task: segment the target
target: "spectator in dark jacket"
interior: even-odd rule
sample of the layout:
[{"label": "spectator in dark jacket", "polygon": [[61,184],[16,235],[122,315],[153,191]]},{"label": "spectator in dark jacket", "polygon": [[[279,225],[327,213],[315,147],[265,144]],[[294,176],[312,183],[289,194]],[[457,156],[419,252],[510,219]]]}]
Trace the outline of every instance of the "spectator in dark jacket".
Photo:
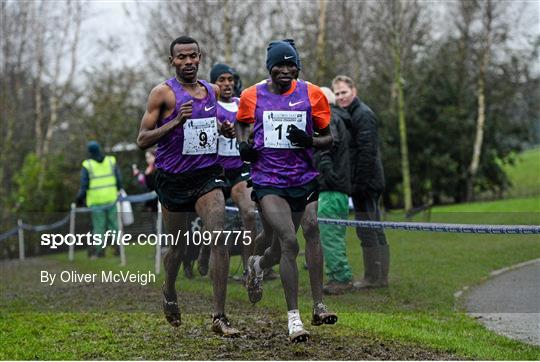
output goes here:
[{"label": "spectator in dark jacket", "polygon": [[[314,159],[317,168],[320,174],[319,179],[319,189],[318,216],[323,218],[340,219],[347,219],[349,209],[348,196],[350,192],[350,169],[349,148],[350,136],[345,124],[346,120],[350,123],[350,117],[347,111],[335,105],[335,96],[329,88],[322,88],[330,104],[331,112],[330,128],[333,138],[332,149],[316,152]],[[324,257],[326,274],[329,282],[323,286],[323,292],[327,294],[340,294],[352,289],[352,272],[347,258],[345,238],[346,227],[337,225],[326,225],[319,225]]]},{"label": "spectator in dark jacket", "polygon": [[[356,220],[380,221],[379,199],[385,184],[378,139],[378,119],[374,112],[358,98],[355,85],[351,78],[341,75],[334,78],[332,85],[338,105],[346,109],[350,115],[352,119],[345,121],[351,137],[350,149],[351,169],[351,194],[354,205]],[[356,228],[357,234],[361,242],[364,264],[364,276],[362,280],[354,283],[354,287],[358,289],[388,286],[389,256],[389,248],[383,229]]]}]

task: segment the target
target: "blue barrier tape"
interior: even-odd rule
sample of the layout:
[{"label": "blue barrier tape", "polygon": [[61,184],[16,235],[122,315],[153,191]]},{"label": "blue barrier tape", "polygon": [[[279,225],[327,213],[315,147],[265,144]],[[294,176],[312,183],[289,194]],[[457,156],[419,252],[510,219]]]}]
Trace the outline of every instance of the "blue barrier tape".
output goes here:
[{"label": "blue barrier tape", "polygon": [[[459,233],[490,234],[540,234],[540,226],[534,225],[487,225],[465,224],[426,223],[400,222],[367,221],[355,220],[342,220],[322,218],[318,218],[319,224],[340,225],[354,227],[360,227],[374,229],[395,229],[405,231],[427,231],[436,232]],[[226,211],[238,211],[239,208],[227,206]]]},{"label": "blue barrier tape", "polygon": [[157,195],[154,190],[150,192],[141,194],[133,195],[129,195],[125,197],[121,197],[117,200],[120,201],[127,201],[137,203],[144,202],[158,198],[157,197]]},{"label": "blue barrier tape", "polygon": [[[157,194],[153,191],[141,194],[133,195],[129,195],[125,197],[119,197],[116,201],[126,201],[136,203],[144,202],[155,199],[157,198]],[[117,202],[106,205],[90,207],[79,207],[74,210],[78,213],[83,213],[87,212],[104,210],[109,209],[115,206]]]},{"label": "blue barrier tape", "polygon": [[[487,225],[465,224],[425,223],[401,222],[368,221],[354,220],[345,220],[318,218],[320,224],[340,225],[344,226],[370,228],[371,229],[394,229],[406,231],[425,231],[455,233],[494,234],[540,234],[540,226],[536,225]],[[52,224],[35,226],[23,223],[22,228],[26,230],[39,232],[54,229],[69,223],[69,214],[66,217]],[[154,199],[158,196],[153,192],[119,198],[119,201],[142,202]],[[0,235],[0,242],[18,233],[18,226]],[[76,208],[75,212],[89,212],[93,210],[92,208]],[[110,204],[93,209],[95,210],[106,209],[114,206],[116,204]],[[239,211],[237,207],[225,206],[226,211]]]},{"label": "blue barrier tape", "polygon": [[[67,216],[60,220],[54,223],[46,225],[40,225],[22,224],[22,229],[29,231],[40,232],[55,229],[60,227],[68,223],[70,218],[69,213]],[[140,194],[123,197],[119,197],[117,201],[127,201],[135,203],[143,202],[157,198],[157,195],[154,191],[146,193]],[[91,208],[84,207],[76,208],[74,212],[81,213],[90,212],[94,210],[103,210],[111,208],[117,204],[112,202],[112,204]],[[0,235],[0,242],[18,233],[18,227],[15,227]]]},{"label": "blue barrier tape", "polygon": [[429,223],[397,222],[384,222],[370,221],[348,220],[342,220],[319,218],[319,223],[324,224],[339,225],[355,227],[363,227],[373,229],[394,229],[406,231],[427,231],[436,232],[459,233],[490,234],[540,234],[540,226],[534,225],[488,225],[466,224]]},{"label": "blue barrier tape", "polygon": [[69,213],[67,216],[60,220],[54,223],[46,225],[38,225],[22,224],[22,228],[25,230],[39,232],[55,229],[60,227],[68,223],[70,218],[70,217]]},{"label": "blue barrier tape", "polygon": [[0,234],[0,241],[2,241],[12,236],[17,235],[18,231],[18,227],[15,227],[2,234]]}]

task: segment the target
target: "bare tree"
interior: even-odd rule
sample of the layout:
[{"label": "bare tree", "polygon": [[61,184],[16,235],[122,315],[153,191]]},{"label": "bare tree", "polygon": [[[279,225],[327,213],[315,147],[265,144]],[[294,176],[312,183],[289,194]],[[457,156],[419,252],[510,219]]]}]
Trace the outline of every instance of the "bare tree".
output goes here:
[{"label": "bare tree", "polygon": [[269,2],[229,0],[222,2],[207,0],[195,2],[173,2],[140,4],[136,17],[146,27],[148,65],[157,80],[170,75],[170,67],[167,62],[170,42],[180,35],[189,35],[200,43],[203,56],[199,74],[202,79],[206,78],[212,65],[218,62],[224,62],[236,68],[247,85],[257,82],[267,76],[264,66],[266,47],[270,40],[294,37],[301,26],[296,20],[301,16],[304,3],[292,3],[282,0]]},{"label": "bare tree", "polygon": [[[1,48],[0,67],[0,113],[1,117],[0,138],[3,150],[0,154],[0,181],[2,185],[0,189],[0,202],[7,202],[6,198],[11,194],[11,184],[10,179],[20,163],[21,155],[25,154],[32,146],[31,142],[20,143],[20,139],[27,139],[30,135],[26,133],[30,128],[32,117],[31,111],[33,107],[27,99],[32,99],[30,91],[32,78],[27,70],[31,65],[30,53],[32,54],[29,42],[33,16],[31,4],[26,2],[1,2],[0,7],[0,44]],[[25,119],[31,122],[19,122]],[[7,211],[2,207],[2,212]]]},{"label": "bare tree", "polygon": [[59,108],[63,99],[72,86],[77,65],[77,52],[83,15],[84,3],[76,1],[74,2],[68,1],[55,17],[57,19],[52,30],[54,36],[51,40],[52,49],[51,53],[53,62],[50,71],[50,94],[49,98],[50,116],[46,128],[41,155],[46,156],[49,154],[51,142],[54,130],[58,123]]},{"label": "bare tree", "polygon": [[405,89],[406,75],[411,64],[415,61],[429,31],[429,23],[423,15],[425,9],[416,1],[388,0],[373,4],[370,23],[372,30],[372,42],[373,50],[372,57],[384,65],[382,69],[391,82],[391,94],[395,105],[399,129],[404,206],[406,212],[410,212],[412,208],[412,193],[410,175],[408,143],[407,138],[406,111]]},{"label": "bare tree", "polygon": [[477,104],[477,111],[476,130],[471,161],[469,168],[469,176],[467,180],[467,201],[472,201],[474,198],[474,189],[475,181],[479,166],[484,135],[484,131],[486,118],[485,79],[486,70],[489,65],[493,33],[493,22],[495,14],[494,2],[491,0],[487,0],[479,4],[481,13],[481,20],[482,28],[480,36],[480,45],[478,55]]},{"label": "bare tree", "polygon": [[326,44],[326,28],[327,0],[319,0],[319,8],[318,31],[316,53],[317,72],[315,78],[317,83],[321,83],[323,81],[326,65],[326,56],[325,52]]}]

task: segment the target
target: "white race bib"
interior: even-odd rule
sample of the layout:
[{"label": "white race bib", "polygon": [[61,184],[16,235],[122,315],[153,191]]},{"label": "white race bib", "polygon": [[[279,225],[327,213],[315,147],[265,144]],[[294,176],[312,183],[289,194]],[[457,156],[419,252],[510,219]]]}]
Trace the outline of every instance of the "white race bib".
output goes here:
[{"label": "white race bib", "polygon": [[222,156],[240,156],[239,151],[239,147],[236,138],[231,139],[226,137],[222,135],[219,136],[218,145],[218,154]]},{"label": "white race bib", "polygon": [[189,119],[183,124],[184,138],[182,154],[185,155],[196,155],[217,153],[217,140],[218,134],[216,117],[207,118]]},{"label": "white race bib", "polygon": [[292,145],[290,141],[286,137],[289,132],[289,127],[293,125],[302,130],[306,131],[306,111],[263,111],[263,118],[264,140],[264,147],[269,148],[281,148],[285,149],[300,148]]}]

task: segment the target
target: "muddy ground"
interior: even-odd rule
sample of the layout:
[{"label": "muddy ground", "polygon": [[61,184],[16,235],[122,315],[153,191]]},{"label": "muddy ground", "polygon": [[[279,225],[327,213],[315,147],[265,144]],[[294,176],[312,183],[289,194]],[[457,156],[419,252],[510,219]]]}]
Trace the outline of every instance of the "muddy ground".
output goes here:
[{"label": "muddy ground", "polygon": [[[306,325],[312,337],[308,343],[292,346],[287,340],[286,319],[275,311],[262,309],[246,303],[228,303],[229,317],[236,327],[241,330],[241,337],[232,339],[215,336],[210,330],[211,296],[192,293],[183,293],[180,299],[183,323],[179,328],[169,327],[161,313],[161,299],[159,286],[142,286],[132,283],[119,285],[102,283],[90,284],[71,284],[57,283],[52,287],[40,283],[40,271],[58,272],[66,269],[66,264],[35,258],[24,262],[10,261],[0,263],[0,308],[4,311],[9,323],[9,313],[41,312],[46,313],[70,313],[83,324],[89,315],[100,321],[104,329],[113,330],[114,339],[110,343],[124,344],[117,352],[92,351],[74,352],[73,359],[137,359],[258,360],[415,360],[454,360],[462,358],[455,355],[420,346],[376,338],[371,335],[337,325],[317,327]],[[47,354],[36,350],[36,357],[47,359]],[[77,329],[76,322],[72,329]]]}]

